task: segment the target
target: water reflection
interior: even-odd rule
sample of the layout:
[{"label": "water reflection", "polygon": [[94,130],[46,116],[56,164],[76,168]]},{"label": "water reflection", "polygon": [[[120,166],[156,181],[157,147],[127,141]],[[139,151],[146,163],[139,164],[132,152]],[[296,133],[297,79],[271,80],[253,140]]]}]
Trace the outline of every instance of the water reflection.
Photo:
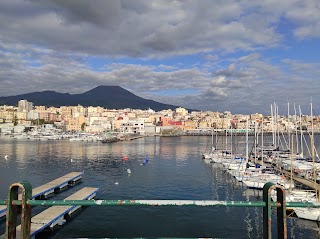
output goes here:
[{"label": "water reflection", "polygon": [[[237,201],[248,200],[261,200],[261,191],[247,190],[217,164],[206,164],[200,159],[210,137],[152,137],[130,141],[120,142],[113,144],[102,144],[98,142],[41,141],[18,141],[1,137],[0,166],[0,199],[6,198],[7,188],[11,183],[25,179],[31,182],[35,187],[72,171],[84,171],[84,178],[81,186],[90,186],[99,187],[99,197],[103,199],[158,199],[233,200]],[[89,237],[162,237],[218,237],[241,238],[262,238],[262,208],[206,207],[197,208],[191,207],[183,207],[121,208],[92,208],[87,209],[55,234],[52,238]],[[317,238],[318,232],[303,225],[297,220],[289,219],[288,230],[292,238]],[[146,156],[150,159],[147,164],[141,165]],[[64,194],[58,196],[62,198],[70,193],[68,189]],[[234,145],[234,150],[240,151],[241,147]],[[5,155],[9,155],[8,160],[3,159]],[[129,167],[132,174],[126,173]],[[128,160],[123,160],[124,156],[128,156]]]}]

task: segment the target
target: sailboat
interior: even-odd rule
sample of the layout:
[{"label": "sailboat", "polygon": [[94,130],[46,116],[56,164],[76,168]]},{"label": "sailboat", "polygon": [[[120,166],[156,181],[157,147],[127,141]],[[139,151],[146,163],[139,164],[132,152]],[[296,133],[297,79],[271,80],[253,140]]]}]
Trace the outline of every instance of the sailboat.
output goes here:
[{"label": "sailboat", "polygon": [[[304,219],[315,221],[320,221],[320,208],[295,208],[294,211],[296,213],[297,217]],[[319,200],[319,198],[317,190],[317,185],[316,178],[317,176],[315,164],[315,159],[314,152],[315,154],[314,138],[314,134],[313,127],[314,129],[313,120],[313,116],[312,101],[311,104],[311,132],[311,150],[313,166],[313,171],[314,183],[315,193],[317,201]]]},{"label": "sailboat", "polygon": [[211,135],[211,151],[209,153],[205,153],[202,155],[202,159],[204,159],[206,161],[210,162],[212,158],[213,154],[213,153],[215,150],[215,149],[213,145],[213,128],[212,126]]},{"label": "sailboat", "polygon": [[205,162],[209,163],[213,163],[218,161],[219,157],[219,154],[222,154],[222,151],[216,149],[217,145],[217,131],[215,131],[215,146],[214,143],[214,131],[212,126],[211,139],[211,151],[209,153],[203,154],[203,158]]},{"label": "sailboat", "polygon": [[[286,202],[315,202],[316,200],[316,194],[314,191],[308,190],[297,189],[293,189],[294,184],[293,183],[293,170],[294,146],[294,141],[293,134],[290,136],[292,137],[291,142],[291,149],[290,166],[290,186],[287,192],[286,193]],[[275,190],[272,195],[272,199],[275,201],[276,201],[276,197]],[[295,211],[296,208],[287,208],[287,210],[291,211]]]},{"label": "sailboat", "polygon": [[[242,182],[249,188],[258,189],[262,190],[264,186],[267,182],[272,182],[276,184],[280,185],[288,189],[290,185],[286,179],[286,178],[280,175],[277,175],[272,172],[262,172],[261,170],[257,170],[253,172],[248,172],[250,171],[246,170],[246,175],[243,177]],[[263,163],[265,159],[264,150],[264,133],[263,135],[264,129],[264,122],[262,118],[261,127],[261,163],[263,164]],[[264,167],[263,165],[262,164],[262,169]]]}]

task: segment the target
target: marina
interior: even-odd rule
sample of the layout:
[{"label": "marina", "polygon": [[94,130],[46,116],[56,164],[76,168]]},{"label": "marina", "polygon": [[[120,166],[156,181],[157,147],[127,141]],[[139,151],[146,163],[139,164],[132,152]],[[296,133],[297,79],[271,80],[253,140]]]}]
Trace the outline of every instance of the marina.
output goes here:
[{"label": "marina", "polygon": [[[72,172],[65,175],[45,184],[35,188],[33,188],[32,193],[32,198],[35,199],[43,199],[48,197],[49,195],[60,192],[63,189],[73,184],[82,179],[83,175],[83,172]],[[6,215],[6,206],[1,205],[0,208],[0,217],[2,217]]]},{"label": "marina", "polygon": [[[249,192],[244,182],[239,182],[224,169],[223,164],[207,163],[201,159],[201,155],[211,137],[196,136],[192,137],[183,136],[181,137],[151,137],[143,138],[132,141],[121,141],[114,144],[104,145],[100,142],[94,143],[62,141],[19,141],[6,139],[1,141],[4,149],[2,155],[10,155],[9,160],[4,162],[0,169],[5,181],[4,189],[0,187],[1,198],[5,198],[7,194],[6,185],[16,181],[17,177],[25,171],[29,171],[31,181],[44,184],[48,175],[55,170],[61,173],[73,171],[81,171],[85,168],[86,179],[82,184],[87,187],[100,187],[99,199],[134,199],[157,200],[163,199],[196,200],[261,201],[261,192],[253,189]],[[133,207],[120,208],[112,207],[88,207],[85,212],[78,215],[71,222],[55,231],[49,238],[92,237],[96,238],[115,237],[131,237],[135,236],[144,237],[200,237],[237,238],[262,238],[262,209],[256,208],[241,208],[219,207],[213,208],[173,207],[139,207],[139,211]],[[287,218],[288,226],[288,239],[300,234],[299,238],[319,238],[317,231],[303,227],[298,218]],[[55,195],[61,199],[66,198],[66,193],[75,188],[68,190]],[[4,225],[0,224],[1,235],[4,233]],[[148,163],[143,163],[148,155]],[[219,142],[224,142],[226,138],[222,138]],[[113,220],[106,220],[106,215]],[[33,208],[38,211],[40,207]],[[243,138],[238,140],[245,142]]]},{"label": "marina", "polygon": [[309,239],[320,239],[320,80],[319,44],[320,36],[320,0],[294,1],[220,1],[177,1],[173,0],[149,1],[74,1],[0,0],[0,51],[0,238],[11,239],[29,239],[31,225],[31,237],[35,239],[86,238],[164,238]]}]

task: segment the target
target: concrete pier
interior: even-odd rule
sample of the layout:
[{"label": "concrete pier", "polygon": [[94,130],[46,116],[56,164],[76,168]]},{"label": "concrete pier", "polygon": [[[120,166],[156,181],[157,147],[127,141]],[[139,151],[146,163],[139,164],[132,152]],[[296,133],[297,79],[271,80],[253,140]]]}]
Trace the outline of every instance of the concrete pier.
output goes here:
[{"label": "concrete pier", "polygon": [[[38,187],[32,189],[32,198],[35,199],[41,199],[46,198],[51,194],[57,193],[69,185],[71,185],[76,182],[82,179],[83,175],[83,172],[72,172],[70,173],[65,175],[45,184]],[[2,217],[6,215],[6,205],[1,205],[0,208],[0,217]],[[19,199],[21,199],[21,195],[19,195]]]},{"label": "concrete pier", "polygon": [[[31,227],[30,238],[33,238],[39,233],[45,229],[53,230],[55,226],[60,225],[60,226],[66,223],[67,219],[71,217],[73,213],[82,206],[52,206],[42,212],[31,218]],[[93,199],[96,195],[98,188],[85,187],[68,197],[63,200],[88,200]],[[16,238],[20,238],[21,226],[20,224],[16,229]],[[4,235],[0,238],[4,237]]]}]

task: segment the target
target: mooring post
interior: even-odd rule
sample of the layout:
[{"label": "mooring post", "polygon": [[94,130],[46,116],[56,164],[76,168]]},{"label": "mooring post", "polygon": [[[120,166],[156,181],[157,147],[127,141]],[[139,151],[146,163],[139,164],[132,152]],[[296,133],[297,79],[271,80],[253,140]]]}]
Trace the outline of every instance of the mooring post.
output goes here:
[{"label": "mooring post", "polygon": [[287,235],[286,214],[285,189],[280,185],[276,185],[270,182],[269,182],[264,185],[263,190],[263,201],[264,201],[266,205],[263,209],[263,238],[266,239],[271,239],[272,237],[272,207],[271,209],[272,200],[271,196],[272,190],[276,189],[277,199],[277,204],[280,204],[280,207],[277,206],[277,226],[278,230],[277,237],[279,239],[287,239]]},{"label": "mooring post", "polygon": [[17,218],[18,212],[18,206],[12,201],[18,200],[19,188],[21,189],[21,226],[20,239],[30,239],[31,217],[31,206],[27,204],[28,200],[32,199],[32,187],[30,183],[25,181],[21,182],[12,184],[9,188],[7,207],[6,220],[6,239],[15,239],[16,237]]}]

